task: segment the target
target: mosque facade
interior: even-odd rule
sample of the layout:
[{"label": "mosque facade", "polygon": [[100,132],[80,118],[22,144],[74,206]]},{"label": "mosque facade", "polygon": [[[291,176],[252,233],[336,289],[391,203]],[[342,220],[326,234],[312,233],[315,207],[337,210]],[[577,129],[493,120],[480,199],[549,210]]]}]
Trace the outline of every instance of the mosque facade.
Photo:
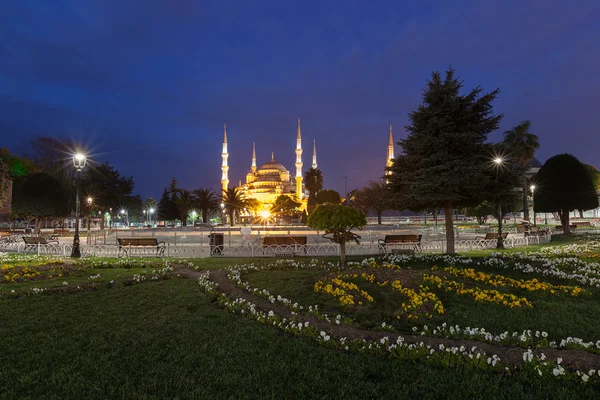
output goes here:
[{"label": "mosque facade", "polygon": [[[269,209],[280,195],[286,195],[291,197],[302,204],[301,209],[306,209],[307,201],[303,179],[303,164],[302,157],[303,151],[300,119],[298,119],[295,154],[296,153],[295,174],[291,174],[284,165],[275,160],[274,152],[271,155],[271,159],[258,167],[257,163],[255,142],[253,144],[250,170],[246,175],[245,183],[241,183],[237,187],[247,199],[253,199],[261,203],[263,208]],[[229,187],[229,178],[227,130],[225,124],[223,138],[222,163],[221,169],[222,173],[221,182],[222,190],[226,191]],[[389,137],[386,158],[386,167],[391,166],[394,158],[394,144],[392,134],[392,127],[390,124]],[[313,141],[312,168],[317,169],[316,141]]]}]

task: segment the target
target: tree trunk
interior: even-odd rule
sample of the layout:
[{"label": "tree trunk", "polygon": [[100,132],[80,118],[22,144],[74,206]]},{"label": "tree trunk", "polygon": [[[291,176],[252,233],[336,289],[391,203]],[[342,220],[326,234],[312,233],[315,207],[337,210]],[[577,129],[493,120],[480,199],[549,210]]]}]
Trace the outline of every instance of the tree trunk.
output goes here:
[{"label": "tree trunk", "polygon": [[444,207],[445,222],[446,234],[446,254],[455,254],[455,250],[454,233],[453,224],[452,207],[451,203],[446,203]]},{"label": "tree trunk", "polygon": [[583,215],[583,210],[579,210],[579,218],[583,219],[584,218]]},{"label": "tree trunk", "polygon": [[524,220],[529,220],[528,196],[527,180],[526,176],[525,178],[524,176],[522,191],[523,189],[523,214]]},{"label": "tree trunk", "polygon": [[565,234],[570,234],[570,214],[568,209],[567,209],[563,211],[564,218],[562,218],[563,228],[564,235]]},{"label": "tree trunk", "polygon": [[341,240],[339,244],[340,244],[340,251],[341,267],[344,268],[346,267],[346,256],[345,245],[345,241]]},{"label": "tree trunk", "polygon": [[382,211],[378,210],[377,211],[378,225],[381,225],[382,223]]},{"label": "tree trunk", "polygon": [[34,229],[33,233],[37,235],[38,233],[39,235],[40,227],[40,219],[37,217],[35,217]]},{"label": "tree trunk", "polygon": [[208,210],[204,209],[202,211],[201,209],[202,215],[202,219],[203,223],[207,223],[208,221]]}]

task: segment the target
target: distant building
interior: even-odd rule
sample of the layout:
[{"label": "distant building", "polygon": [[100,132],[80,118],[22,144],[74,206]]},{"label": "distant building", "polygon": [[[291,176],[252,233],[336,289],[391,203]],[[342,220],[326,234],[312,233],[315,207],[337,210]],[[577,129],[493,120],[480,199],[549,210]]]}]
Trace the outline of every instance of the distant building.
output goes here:
[{"label": "distant building", "polygon": [[[246,182],[238,186],[246,198],[254,199],[261,203],[266,210],[274,204],[277,197],[281,195],[287,195],[302,203],[302,209],[306,208],[307,199],[305,195],[305,188],[303,182],[302,141],[301,134],[300,119],[298,119],[297,133],[295,155],[296,153],[296,172],[294,176],[286,169],[284,165],[276,161],[274,157],[274,153],[271,154],[271,160],[257,167],[256,158],[256,149],[253,142],[251,166],[246,176]],[[229,187],[229,182],[228,173],[229,169],[228,162],[228,147],[226,125],[224,129],[222,160],[222,179],[221,177],[222,190],[227,190]],[[316,142],[313,142],[313,167],[317,168],[316,153]]]}]

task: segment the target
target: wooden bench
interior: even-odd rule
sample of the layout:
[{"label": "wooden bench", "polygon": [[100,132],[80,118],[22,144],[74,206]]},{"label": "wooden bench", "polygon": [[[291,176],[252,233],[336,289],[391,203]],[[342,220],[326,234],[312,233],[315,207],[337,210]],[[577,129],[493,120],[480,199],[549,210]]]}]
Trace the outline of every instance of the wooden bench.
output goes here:
[{"label": "wooden bench", "polygon": [[152,247],[156,249],[156,256],[164,256],[165,248],[166,246],[164,242],[160,242],[154,237],[125,237],[123,238],[117,238],[119,246],[119,251],[118,256],[120,257],[122,251],[124,255],[128,255],[129,249],[133,247]]},{"label": "wooden bench", "polygon": [[61,236],[63,236],[70,235],[71,231],[67,229],[54,229],[54,230],[50,237],[54,240]]},{"label": "wooden bench", "polygon": [[589,227],[591,226],[591,222],[589,221],[580,221],[576,222],[571,222],[571,224],[577,227],[581,227],[585,226]]},{"label": "wooden bench", "polygon": [[378,242],[379,252],[387,252],[389,245],[401,244],[400,248],[405,248],[406,245],[411,250],[421,250],[421,244],[422,234],[398,234],[396,235],[386,235],[384,239],[379,239]]},{"label": "wooden bench", "polygon": [[[477,236],[476,239],[477,240],[497,240],[498,238],[498,233],[494,232],[489,232],[491,233],[486,233],[485,237],[481,236]],[[508,232],[503,232],[502,235],[502,240],[506,240],[508,235]]]},{"label": "wooden bench", "polygon": [[273,249],[275,255],[284,256],[286,255],[293,256],[296,251],[299,250],[306,254],[307,250],[306,246],[307,242],[307,236],[267,236],[262,239],[263,256],[266,249]]},{"label": "wooden bench", "polygon": [[25,245],[25,249],[29,249],[34,246],[43,245],[58,244],[60,243],[56,240],[48,240],[44,237],[38,236],[25,236],[21,237],[23,238]]}]

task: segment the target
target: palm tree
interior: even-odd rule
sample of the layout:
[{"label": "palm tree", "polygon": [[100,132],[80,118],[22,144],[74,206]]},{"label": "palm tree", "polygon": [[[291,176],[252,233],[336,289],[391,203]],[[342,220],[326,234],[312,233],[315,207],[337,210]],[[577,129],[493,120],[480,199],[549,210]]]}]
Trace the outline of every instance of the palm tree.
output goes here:
[{"label": "palm tree", "polygon": [[236,213],[238,216],[240,211],[247,207],[247,201],[244,195],[239,188],[227,188],[229,189],[223,190],[222,199],[226,210],[229,217],[230,223],[233,227],[235,220]]},{"label": "palm tree", "polygon": [[381,225],[381,219],[383,211],[391,209],[392,205],[388,186],[382,179],[377,181],[369,181],[367,186],[357,191],[354,196],[353,206],[366,213],[372,208],[376,211],[378,218],[378,224]]},{"label": "palm tree", "polygon": [[202,215],[202,219],[203,223],[208,223],[208,214],[212,211],[218,209],[219,205],[219,200],[216,195],[212,190],[208,189],[199,189],[192,191],[196,197],[196,204],[197,208],[201,211]]},{"label": "palm tree", "polygon": [[193,208],[195,201],[195,197],[193,193],[187,190],[183,189],[179,189],[179,194],[174,201],[177,206],[179,217],[182,222],[182,226],[187,226],[188,215],[189,211]]},{"label": "palm tree", "polygon": [[[538,137],[534,134],[530,133],[529,130],[531,125],[531,121],[525,121],[510,130],[504,132],[504,139],[503,143],[506,147],[515,161],[523,168],[527,167],[528,162],[532,160],[536,151],[539,147]],[[524,174],[522,184],[522,192],[524,219],[529,220],[528,197],[528,185],[527,178]]]},{"label": "palm tree", "polygon": [[323,189],[323,177],[322,173],[320,169],[312,168],[305,172],[304,178],[305,186],[309,193],[308,203],[309,207],[314,208],[316,201],[316,194]]}]

